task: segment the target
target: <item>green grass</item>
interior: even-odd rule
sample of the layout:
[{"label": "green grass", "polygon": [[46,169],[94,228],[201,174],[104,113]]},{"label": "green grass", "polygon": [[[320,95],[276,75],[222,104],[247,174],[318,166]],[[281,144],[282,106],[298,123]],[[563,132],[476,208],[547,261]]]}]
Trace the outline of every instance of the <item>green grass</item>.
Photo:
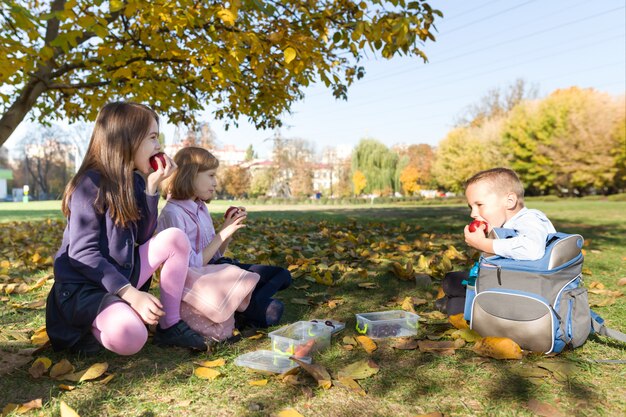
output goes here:
[{"label": "green grass", "polygon": [[[80,370],[95,362],[107,361],[115,377],[106,385],[86,381],[71,392],[60,391],[58,382],[45,377],[33,380],[26,365],[0,378],[0,406],[43,398],[42,415],[59,415],[59,400],[65,401],[83,416],[121,415],[130,416],[270,416],[287,407],[295,407],[303,416],[409,416],[438,411],[448,416],[484,415],[497,416],[534,416],[525,406],[530,399],[551,404],[566,416],[610,416],[626,414],[626,365],[592,362],[598,360],[626,360],[626,345],[594,336],[582,347],[548,360],[571,363],[577,371],[561,382],[551,377],[538,380],[525,376],[519,369],[531,368],[545,357],[530,355],[520,361],[485,360],[464,347],[451,357],[391,349],[390,342],[381,342],[371,357],[381,368],[380,373],[359,382],[368,393],[364,398],[337,387],[325,391],[301,373],[302,386],[291,386],[271,376],[265,387],[251,387],[247,381],[263,377],[234,365],[233,360],[242,353],[269,347],[269,339],[245,340],[229,347],[222,347],[210,357],[224,357],[228,363],[220,370],[223,375],[212,382],[193,377],[194,361],[208,359],[208,355],[193,355],[181,349],[160,349],[149,344],[137,355],[128,358],[105,353],[92,358],[79,358],[48,350],[41,353],[56,362],[66,357]],[[463,250],[462,226],[468,221],[468,209],[463,206],[403,206],[392,206],[251,206],[248,226],[233,246],[234,255],[245,260],[259,256],[284,262],[287,250],[303,251],[309,259],[338,233],[362,237],[365,241],[358,247],[371,249],[382,242],[446,241]],[[342,348],[341,337],[354,334],[354,313],[397,308],[388,304],[391,298],[413,296],[429,299],[429,303],[418,307],[418,312],[433,311],[432,300],[438,286],[424,290],[372,267],[367,280],[381,285],[377,291],[358,288],[358,280],[346,279],[329,288],[297,277],[292,287],[280,294],[287,306],[284,321],[328,317],[347,322],[347,329],[333,340],[330,348],[313,358],[333,373],[350,363],[369,357],[362,349],[348,351]],[[530,206],[544,211],[560,231],[583,234],[586,240],[585,279],[588,284],[596,280],[610,290],[624,290],[616,282],[626,275],[626,202],[565,200],[557,202],[532,202]],[[1,241],[13,232],[31,246],[46,240],[36,234],[48,227],[63,230],[58,201],[27,203],[0,203]],[[0,304],[0,330],[31,330],[45,323],[43,310],[16,309],[11,305],[45,297],[51,283],[28,294],[4,296]],[[613,305],[593,308],[605,318],[610,327],[626,331],[626,301],[620,296]],[[19,271],[9,271],[11,278],[29,279],[44,276],[50,268],[30,268],[25,264]],[[444,322],[421,323],[420,336],[439,334],[450,328]],[[215,213],[222,213],[230,203],[217,201],[208,206]],[[344,303],[332,310],[322,301],[343,297]],[[307,306],[291,303],[292,298],[306,298],[316,301],[315,305]],[[20,348],[30,346],[0,342],[0,347]],[[311,286],[303,291],[293,288],[304,284]],[[307,395],[302,387],[312,388],[312,395]],[[6,254],[0,247],[0,262]]]}]

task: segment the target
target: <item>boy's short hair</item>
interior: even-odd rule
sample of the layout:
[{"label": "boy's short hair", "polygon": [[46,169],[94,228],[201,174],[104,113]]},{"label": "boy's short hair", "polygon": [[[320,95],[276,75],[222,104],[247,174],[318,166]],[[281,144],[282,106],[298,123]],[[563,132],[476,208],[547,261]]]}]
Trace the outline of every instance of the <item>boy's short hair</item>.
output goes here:
[{"label": "boy's short hair", "polygon": [[517,174],[512,170],[507,168],[500,167],[478,172],[466,181],[465,186],[466,190],[470,185],[483,181],[489,182],[491,186],[496,192],[503,193],[511,192],[515,193],[520,203],[523,203],[524,193],[524,188],[522,183]]},{"label": "boy's short hair", "polygon": [[198,173],[213,169],[217,169],[219,165],[218,159],[206,149],[198,147],[185,147],[178,151],[173,158],[178,167],[164,188],[164,197],[168,196],[174,199],[181,200],[192,199],[195,195],[193,184],[195,178]]}]

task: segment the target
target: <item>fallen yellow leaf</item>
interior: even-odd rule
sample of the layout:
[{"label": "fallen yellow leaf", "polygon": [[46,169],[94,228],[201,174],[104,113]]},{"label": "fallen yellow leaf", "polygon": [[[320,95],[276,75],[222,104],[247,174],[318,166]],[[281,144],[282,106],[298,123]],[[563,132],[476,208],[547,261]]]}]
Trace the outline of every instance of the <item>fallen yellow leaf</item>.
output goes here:
[{"label": "fallen yellow leaf", "polygon": [[464,329],[460,329],[455,331],[451,334],[452,339],[457,339],[461,338],[467,342],[474,342],[479,340],[483,338],[476,331],[468,328]]},{"label": "fallen yellow leaf", "polygon": [[47,370],[51,364],[51,360],[45,357],[41,357],[34,361],[29,370],[29,374],[35,379],[39,378],[44,375]]},{"label": "fallen yellow leaf", "polygon": [[71,391],[75,389],[77,387],[73,385],[61,384],[59,384],[58,387],[62,390],[67,391]]},{"label": "fallen yellow leaf", "polygon": [[101,380],[96,382],[99,384],[101,384],[105,385],[109,383],[115,376],[115,374],[109,374]]},{"label": "fallen yellow leaf", "polygon": [[80,417],[80,415],[72,408],[63,401],[61,399],[60,404],[60,413],[61,417]]},{"label": "fallen yellow leaf", "polygon": [[358,342],[364,349],[369,355],[377,349],[377,345],[376,344],[372,339],[367,336],[360,335],[355,338]]},{"label": "fallen yellow leaf", "polygon": [[277,414],[277,417],[305,417],[293,408],[287,408],[282,410]]},{"label": "fallen yellow leaf", "polygon": [[460,329],[469,329],[469,326],[464,318],[464,313],[460,313],[458,314],[449,316],[448,320],[455,328]]},{"label": "fallen yellow leaf", "polygon": [[221,358],[209,361],[207,361],[197,362],[196,364],[202,367],[210,368],[215,367],[219,367],[225,365],[226,361],[222,358]]},{"label": "fallen yellow leaf", "polygon": [[67,374],[75,372],[75,368],[67,359],[63,359],[54,365],[53,365],[50,371],[50,377],[55,378],[60,377]]},{"label": "fallen yellow leaf", "polygon": [[106,361],[102,363],[95,363],[85,370],[63,375],[62,378],[63,380],[67,380],[75,382],[81,382],[95,379],[101,376],[107,370],[109,365]]},{"label": "fallen yellow leaf", "polygon": [[42,408],[42,400],[43,399],[39,398],[22,404],[17,408],[16,412],[19,414],[23,414],[29,411],[30,410],[35,409]]},{"label": "fallen yellow leaf", "polygon": [[248,384],[252,386],[263,386],[267,385],[268,381],[267,379],[262,379],[260,380],[256,380],[248,381]]},{"label": "fallen yellow leaf", "polygon": [[31,337],[31,343],[35,345],[42,345],[48,342],[49,338],[47,334],[45,326],[43,326],[36,330],[35,331],[33,335]]},{"label": "fallen yellow leaf", "polygon": [[194,370],[194,375],[202,379],[208,379],[213,380],[222,374],[220,372],[214,369],[202,367],[199,367]]},{"label": "fallen yellow leaf", "polygon": [[317,381],[319,386],[325,389],[329,389],[332,385],[331,377],[327,370],[321,365],[317,364],[309,364],[298,359],[292,356],[291,359],[296,362],[308,373]]},{"label": "fallen yellow leaf", "polygon": [[363,360],[355,362],[345,367],[338,372],[338,379],[347,378],[355,380],[367,378],[379,372],[380,368],[373,360],[369,359],[370,360]]},{"label": "fallen yellow leaf", "polygon": [[339,386],[348,389],[348,390],[356,393],[361,396],[366,396],[366,393],[360,385],[355,380],[348,377],[339,377],[337,381],[333,381]]},{"label": "fallen yellow leaf", "polygon": [[476,353],[482,356],[491,357],[497,359],[520,359],[523,357],[521,349],[519,345],[511,339],[502,337],[486,337],[476,342],[472,350]]}]

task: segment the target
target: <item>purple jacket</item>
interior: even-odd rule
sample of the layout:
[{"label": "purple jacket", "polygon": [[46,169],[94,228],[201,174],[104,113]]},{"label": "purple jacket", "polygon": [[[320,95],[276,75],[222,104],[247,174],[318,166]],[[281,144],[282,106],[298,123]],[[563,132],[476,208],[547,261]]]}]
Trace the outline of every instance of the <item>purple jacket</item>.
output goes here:
[{"label": "purple jacket", "polygon": [[139,267],[139,259],[135,259],[135,245],[146,243],[153,235],[157,225],[158,195],[151,196],[145,193],[145,180],[138,174],[134,173],[134,193],[140,212],[140,220],[124,228],[115,225],[111,218],[109,210],[101,214],[93,207],[99,190],[100,174],[90,169],[80,181],[71,197],[69,205],[70,212],[61,247],[57,253],[54,264],[55,283],[61,284],[72,283],[89,283],[103,288],[106,292],[114,294],[128,284],[134,266]]}]

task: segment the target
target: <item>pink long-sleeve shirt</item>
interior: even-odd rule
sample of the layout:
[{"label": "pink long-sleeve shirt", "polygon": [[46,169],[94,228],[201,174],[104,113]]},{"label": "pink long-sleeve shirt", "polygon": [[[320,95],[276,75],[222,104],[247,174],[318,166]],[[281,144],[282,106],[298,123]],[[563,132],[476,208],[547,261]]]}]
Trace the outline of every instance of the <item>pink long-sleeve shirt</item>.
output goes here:
[{"label": "pink long-sleeve shirt", "polygon": [[[189,266],[196,267],[204,266],[202,250],[207,247],[214,238],[216,234],[212,220],[205,202],[198,200],[182,200],[168,199],[168,202],[162,210],[158,218],[157,232],[171,227],[175,227],[185,231],[190,241],[191,247],[189,262]],[[212,259],[217,259],[223,256],[218,249]]]}]

